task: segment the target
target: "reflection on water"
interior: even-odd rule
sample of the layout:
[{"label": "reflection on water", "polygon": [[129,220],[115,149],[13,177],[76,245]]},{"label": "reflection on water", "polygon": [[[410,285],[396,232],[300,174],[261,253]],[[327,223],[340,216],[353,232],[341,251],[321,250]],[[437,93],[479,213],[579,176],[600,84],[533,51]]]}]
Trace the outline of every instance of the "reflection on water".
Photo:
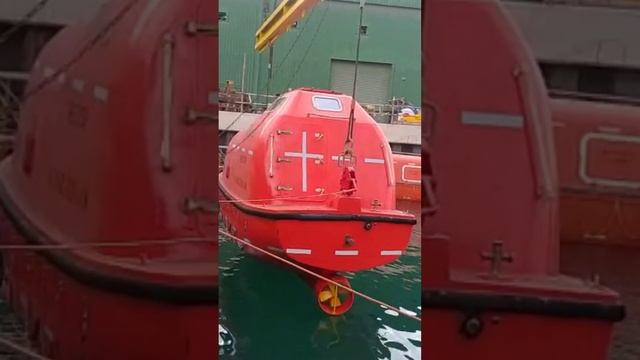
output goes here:
[{"label": "reflection on water", "polygon": [[421,335],[421,331],[419,330],[412,332],[397,330],[385,325],[380,329],[378,331],[378,336],[382,344],[390,350],[390,359],[407,359],[406,354],[420,354]]},{"label": "reflection on water", "polygon": [[[219,355],[229,354],[230,355],[234,355],[236,351],[235,350],[235,339],[228,329],[221,325],[218,326],[219,336]],[[222,321],[222,318],[219,320]]]},{"label": "reflection on water", "polygon": [[561,272],[583,278],[589,278],[595,274],[599,275],[601,283],[619,292],[627,309],[627,318],[616,326],[613,345],[610,356],[610,360],[640,360],[640,260],[640,248],[610,247],[591,245],[571,245],[562,245],[560,252],[561,256]]},{"label": "reflection on water", "polygon": [[[244,254],[232,241],[225,240],[220,243],[220,271],[221,275],[220,298],[220,319],[224,335],[220,337],[220,342],[230,339],[234,344],[225,343],[221,350],[221,359],[354,359],[417,360],[421,358],[421,337],[420,324],[393,311],[357,298],[352,309],[345,315],[338,317],[328,317],[317,308],[311,288],[300,276],[286,268]],[[415,229],[409,249],[398,261],[379,268],[354,274],[346,274],[354,288],[412,314],[421,315],[420,300],[420,224]],[[419,204],[404,203],[398,206],[419,216]]]}]

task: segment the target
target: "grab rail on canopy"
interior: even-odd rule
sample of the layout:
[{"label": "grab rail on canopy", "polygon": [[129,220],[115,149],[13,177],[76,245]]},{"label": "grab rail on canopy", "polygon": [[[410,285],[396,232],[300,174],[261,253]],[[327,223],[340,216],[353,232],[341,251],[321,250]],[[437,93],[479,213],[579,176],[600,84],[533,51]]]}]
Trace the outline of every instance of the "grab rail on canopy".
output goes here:
[{"label": "grab rail on canopy", "polygon": [[338,120],[347,120],[350,118],[347,116],[333,116],[324,114],[312,113],[307,113],[307,117],[317,117],[333,119]]}]

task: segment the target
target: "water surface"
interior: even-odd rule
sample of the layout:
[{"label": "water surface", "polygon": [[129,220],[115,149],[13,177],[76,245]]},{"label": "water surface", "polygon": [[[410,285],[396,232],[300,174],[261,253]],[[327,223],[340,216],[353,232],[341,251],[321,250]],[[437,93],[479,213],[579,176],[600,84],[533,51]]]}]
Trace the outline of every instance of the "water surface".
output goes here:
[{"label": "water surface", "polygon": [[[220,239],[220,324],[224,329],[223,342],[228,344],[221,347],[222,359],[303,359],[308,360],[333,359],[358,359],[417,360],[421,358],[421,338],[420,323],[357,297],[351,310],[341,317],[329,317],[318,309],[311,289],[302,278],[285,267],[246,255],[235,243],[227,239]],[[409,248],[396,262],[371,270],[347,275],[353,288],[409,312],[421,315],[420,300],[420,224],[415,227]],[[403,203],[398,207],[418,215],[419,204]]]}]

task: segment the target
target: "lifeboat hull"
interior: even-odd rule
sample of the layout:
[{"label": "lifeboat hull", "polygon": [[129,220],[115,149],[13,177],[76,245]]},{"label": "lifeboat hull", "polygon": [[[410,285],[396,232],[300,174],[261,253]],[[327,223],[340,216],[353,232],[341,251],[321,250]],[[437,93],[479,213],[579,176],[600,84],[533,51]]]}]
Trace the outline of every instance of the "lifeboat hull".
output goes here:
[{"label": "lifeboat hull", "polygon": [[[107,275],[80,268],[82,264],[63,254],[69,250],[55,251],[12,250],[0,253],[0,279],[4,279],[3,289],[8,302],[23,320],[29,339],[42,355],[55,359],[89,358],[98,360],[125,359],[180,359],[205,360],[218,352],[212,327],[218,317],[217,292],[210,286],[161,285],[149,278],[147,282],[115,273]],[[3,245],[44,245],[38,241],[45,237],[44,232],[33,227],[26,218],[20,216],[10,207],[8,198],[3,198],[2,203],[4,210],[0,219],[0,232],[3,238]],[[155,346],[134,346],[131,340],[142,338]]]},{"label": "lifeboat hull", "polygon": [[[217,34],[215,30],[217,1],[199,0],[148,2],[113,0],[104,6],[89,23],[67,26],[43,48],[30,77],[20,115],[20,125],[12,155],[0,163],[0,267],[7,297],[22,319],[35,350],[48,358],[65,360],[76,359],[112,360],[117,359],[201,360],[214,358],[218,352],[215,331],[218,317],[217,212],[210,203],[216,200],[218,175],[210,157],[216,150],[217,123],[204,121],[200,117],[215,119],[217,112],[214,90],[217,86]],[[184,125],[185,109],[201,114],[195,123]]]},{"label": "lifeboat hull", "polygon": [[417,156],[401,154],[394,154],[393,156],[395,176],[396,192],[396,198],[399,200],[413,201],[417,202],[421,200],[421,157]]},{"label": "lifeboat hull", "polygon": [[[582,314],[571,317],[561,314],[545,314],[533,310],[529,313],[515,303],[528,301],[539,304],[547,302],[550,309],[554,300],[543,298],[537,292],[533,297],[513,296],[495,294],[485,300],[499,304],[502,299],[511,297],[513,306],[511,310],[499,309],[477,312],[478,308],[469,302],[478,300],[474,294],[456,294],[463,298],[467,298],[466,308],[461,308],[456,311],[428,308],[424,313],[425,318],[432,320],[423,327],[423,335],[426,340],[423,354],[424,358],[459,359],[467,359],[476,357],[480,354],[491,354],[491,359],[502,360],[518,359],[527,360],[554,359],[607,359],[614,319],[619,320],[623,314],[613,308],[606,310],[611,316],[603,319],[589,318]],[[563,300],[557,303],[556,307],[580,306],[579,302],[571,305]],[[600,305],[594,305],[594,314],[598,313]]]},{"label": "lifeboat hull", "polygon": [[[24,322],[30,342],[44,356],[54,359],[71,359],[84,358],[100,360],[123,359],[210,359],[217,351],[216,338],[212,329],[218,315],[218,308],[213,306],[187,306],[137,298],[98,290],[94,287],[84,285],[53,266],[40,255],[16,252],[4,256],[5,272],[11,275],[9,281],[4,284],[8,302]],[[144,339],[146,344],[153,343],[153,347],[132,343],[133,339]],[[12,226],[3,220],[2,227],[6,230]]]},{"label": "lifeboat hull", "polygon": [[[416,222],[415,216],[396,209],[395,178],[391,148],[380,127],[358,103],[354,103],[354,123],[353,156],[346,157],[341,155],[345,149],[345,135],[348,128],[352,98],[334,91],[303,88],[290,91],[279,97],[249,128],[237,134],[229,144],[223,169],[219,176],[220,206],[223,221],[230,234],[262,249],[324,274],[346,271],[359,271],[383,265],[396,260],[407,247],[413,226]],[[247,247],[250,253],[257,253]]]},{"label": "lifeboat hull", "polygon": [[[410,216],[394,218],[376,215],[375,213],[359,214],[307,207],[297,207],[289,212],[284,212],[281,207],[275,211],[267,211],[248,206],[221,190],[222,201],[233,201],[221,204],[222,220],[228,231],[233,235],[251,242],[251,244],[310,268],[318,270],[324,273],[329,272],[358,271],[383,265],[396,260],[401,255],[408,244],[413,226],[413,220]],[[246,247],[247,252],[257,255],[262,254]]]},{"label": "lifeboat hull", "polygon": [[423,336],[425,340],[422,355],[426,358],[460,360],[476,357],[502,360],[517,359],[530,360],[553,359],[587,359],[600,360],[608,358],[615,324],[626,317],[625,307],[620,303],[618,294],[596,283],[560,275],[551,276],[528,274],[492,274],[481,271],[473,272],[459,270],[453,271],[447,266],[451,261],[449,254],[452,245],[449,240],[438,236],[427,236],[422,249],[439,255],[440,261],[427,264],[423,267],[423,280],[429,284],[422,292],[423,316],[432,320],[423,324]]},{"label": "lifeboat hull", "polygon": [[640,223],[636,220],[640,215],[640,164],[640,128],[637,124],[637,120],[640,115],[640,107],[628,105],[599,103],[567,99],[552,99],[552,104],[560,181],[560,237],[563,242],[574,242],[613,245],[640,246]]},{"label": "lifeboat hull", "polygon": [[[423,182],[438,204],[437,208],[423,207],[422,255],[423,271],[424,353],[424,358],[460,360],[467,359],[577,359],[602,360],[608,357],[614,325],[625,317],[625,310],[617,293],[594,282],[559,275],[558,181],[550,107],[544,81],[532,54],[500,0],[427,0],[423,2],[424,96],[424,108],[435,108],[434,131],[423,135]],[[456,27],[452,17],[467,26]]]}]

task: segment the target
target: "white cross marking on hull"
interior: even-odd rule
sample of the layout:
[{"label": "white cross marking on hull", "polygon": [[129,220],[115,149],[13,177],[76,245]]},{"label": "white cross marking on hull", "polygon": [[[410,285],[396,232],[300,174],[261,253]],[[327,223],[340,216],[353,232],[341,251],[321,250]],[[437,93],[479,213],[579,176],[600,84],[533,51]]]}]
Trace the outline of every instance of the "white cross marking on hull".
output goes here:
[{"label": "white cross marking on hull", "polygon": [[307,172],[308,168],[307,167],[307,160],[310,159],[320,159],[320,160],[324,158],[324,156],[320,154],[312,154],[307,152],[307,132],[303,131],[302,134],[302,152],[285,152],[285,156],[290,157],[294,157],[301,158],[302,166],[302,191],[307,192],[308,185]]},{"label": "white cross marking on hull", "polygon": [[372,158],[365,158],[364,161],[365,163],[374,164],[383,164],[385,163],[384,159]]},{"label": "white cross marking on hull", "polygon": [[[385,162],[385,160],[384,159],[372,158],[365,158],[364,161],[364,163],[371,164],[384,164]],[[334,161],[339,161],[341,156],[339,155],[335,155],[330,158]]]},{"label": "white cross marking on hull", "polygon": [[[335,155],[330,158],[334,161],[340,162],[341,158],[345,159],[344,158],[344,155]],[[349,158],[348,158],[344,160],[347,163],[351,163],[351,159]]]}]

